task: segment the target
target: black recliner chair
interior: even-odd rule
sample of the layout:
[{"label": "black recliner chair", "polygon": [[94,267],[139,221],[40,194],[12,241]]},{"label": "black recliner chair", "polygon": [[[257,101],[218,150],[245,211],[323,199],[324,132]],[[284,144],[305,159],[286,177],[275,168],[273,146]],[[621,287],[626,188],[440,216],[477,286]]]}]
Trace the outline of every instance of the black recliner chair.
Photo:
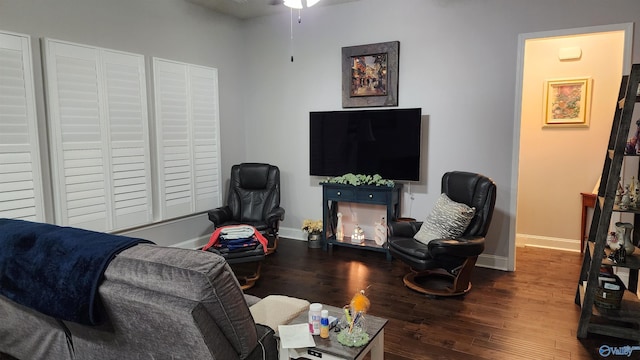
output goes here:
[{"label": "black recliner chair", "polygon": [[470,277],[478,257],[484,250],[485,239],[492,217],[496,199],[496,186],[492,179],[482,175],[468,172],[453,171],[445,173],[442,178],[442,192],[455,202],[465,204],[476,209],[475,213],[464,233],[459,238],[449,239],[435,239],[426,244],[415,240],[414,236],[422,226],[422,222],[394,222],[389,225],[389,250],[392,255],[409,265],[412,271],[403,278],[404,284],[411,289],[432,296],[453,296],[466,294],[471,288]]},{"label": "black recliner chair", "polygon": [[215,228],[232,225],[250,225],[257,229],[268,241],[266,252],[261,244],[256,248],[244,249],[226,252],[218,251],[214,248],[209,248],[209,251],[217,252],[224,257],[233,270],[243,290],[252,287],[260,277],[261,264],[266,254],[270,254],[276,250],[278,238],[279,223],[284,219],[285,210],[280,205],[280,184],[279,167],[261,163],[244,163],[232,166],[227,205],[208,211],[208,217],[213,223]]},{"label": "black recliner chair", "polygon": [[265,236],[269,242],[267,254],[271,253],[277,249],[278,234],[280,221],[284,220],[285,211],[280,205],[280,172],[277,166],[261,163],[243,163],[232,166],[230,177],[229,190],[227,198],[227,205],[208,211],[209,220],[213,222],[215,228],[231,225],[245,224],[253,226]]}]

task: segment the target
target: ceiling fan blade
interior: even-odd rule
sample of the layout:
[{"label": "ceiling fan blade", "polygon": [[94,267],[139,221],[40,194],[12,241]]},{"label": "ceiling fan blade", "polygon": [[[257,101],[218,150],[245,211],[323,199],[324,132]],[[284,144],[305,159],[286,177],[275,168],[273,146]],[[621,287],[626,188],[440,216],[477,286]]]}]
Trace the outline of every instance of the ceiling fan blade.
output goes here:
[{"label": "ceiling fan blade", "polygon": [[283,0],[267,0],[269,5],[281,5],[283,4]]}]

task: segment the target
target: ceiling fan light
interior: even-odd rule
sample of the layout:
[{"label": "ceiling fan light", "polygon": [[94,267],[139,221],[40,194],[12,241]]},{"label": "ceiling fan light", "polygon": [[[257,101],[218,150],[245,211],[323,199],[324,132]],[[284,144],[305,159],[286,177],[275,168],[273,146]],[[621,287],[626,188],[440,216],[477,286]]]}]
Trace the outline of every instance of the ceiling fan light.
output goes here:
[{"label": "ceiling fan light", "polygon": [[302,0],[284,0],[284,5],[291,8],[297,9],[301,9],[303,8],[302,4]]},{"label": "ceiling fan light", "polygon": [[314,5],[320,1],[321,0],[307,0],[307,7],[310,7]]}]

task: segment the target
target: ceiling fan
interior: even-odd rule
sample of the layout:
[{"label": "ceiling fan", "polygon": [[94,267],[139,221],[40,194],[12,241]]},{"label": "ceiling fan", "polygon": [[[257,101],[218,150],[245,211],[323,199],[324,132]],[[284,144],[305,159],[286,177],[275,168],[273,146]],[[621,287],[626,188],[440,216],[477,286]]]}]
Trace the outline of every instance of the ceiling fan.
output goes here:
[{"label": "ceiling fan", "polygon": [[[269,5],[282,5],[284,2],[284,0],[263,0]],[[241,4],[245,4],[250,1],[248,0],[232,0],[233,2]]]},{"label": "ceiling fan", "polygon": [[[307,7],[311,7],[321,0],[266,0],[269,5],[275,6],[284,5],[291,8],[297,9],[301,9]],[[245,3],[249,0],[232,0],[238,3]]]},{"label": "ceiling fan", "polygon": [[[298,10],[298,23],[301,23],[301,19],[300,10],[304,8],[308,8],[318,3],[321,0],[260,0],[265,2],[270,6],[277,6],[284,5],[291,9],[291,62],[293,62],[293,9]],[[247,4],[250,0],[230,0],[238,4]]]}]

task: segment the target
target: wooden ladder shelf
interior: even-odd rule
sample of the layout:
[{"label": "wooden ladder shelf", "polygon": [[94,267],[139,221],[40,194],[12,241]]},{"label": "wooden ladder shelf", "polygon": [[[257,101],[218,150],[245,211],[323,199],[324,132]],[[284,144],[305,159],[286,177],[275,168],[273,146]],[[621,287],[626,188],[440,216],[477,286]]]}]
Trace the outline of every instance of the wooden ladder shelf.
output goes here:
[{"label": "wooden ladder shelf", "polygon": [[[576,292],[575,302],[582,307],[577,332],[577,338],[585,338],[588,333],[593,333],[633,340],[640,342],[640,301],[637,295],[638,269],[640,269],[640,249],[636,249],[624,263],[615,264],[605,256],[607,238],[613,212],[627,212],[640,214],[640,208],[621,210],[614,204],[620,178],[624,156],[634,156],[639,159],[638,154],[624,154],[632,121],[633,112],[637,102],[638,84],[640,80],[640,64],[634,64],[630,74],[623,76],[603,168],[588,239],[585,245],[583,262]],[[629,287],[623,297],[620,309],[604,309],[594,306],[601,268],[614,266],[629,268],[630,274]],[[640,228],[640,222],[635,223],[636,228]]]}]

